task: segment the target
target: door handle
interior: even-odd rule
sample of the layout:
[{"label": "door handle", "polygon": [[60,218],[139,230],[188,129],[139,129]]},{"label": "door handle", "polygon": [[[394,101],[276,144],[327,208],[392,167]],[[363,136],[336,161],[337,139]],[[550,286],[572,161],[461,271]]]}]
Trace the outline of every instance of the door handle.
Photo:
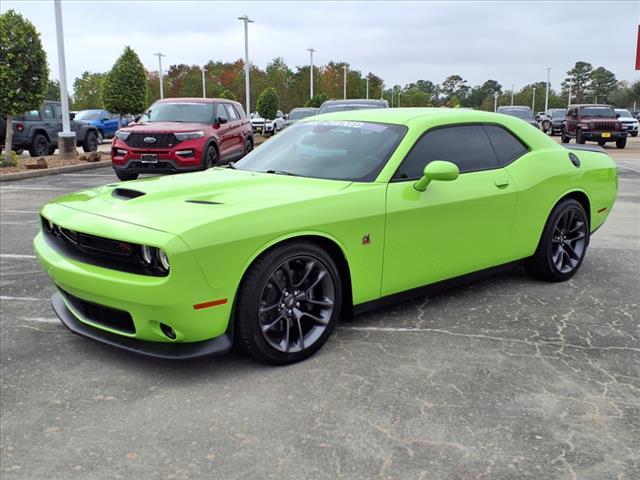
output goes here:
[{"label": "door handle", "polygon": [[496,186],[496,187],[501,188],[507,187],[510,183],[509,179],[503,179],[501,180],[497,180],[494,182]]}]

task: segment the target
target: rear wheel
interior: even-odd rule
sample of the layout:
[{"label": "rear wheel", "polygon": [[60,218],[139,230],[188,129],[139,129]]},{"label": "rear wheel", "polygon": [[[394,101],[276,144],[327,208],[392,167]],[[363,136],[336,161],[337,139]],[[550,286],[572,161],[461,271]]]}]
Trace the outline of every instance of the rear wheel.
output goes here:
[{"label": "rear wheel", "polygon": [[342,285],[338,270],[332,258],[321,248],[314,243],[300,241],[277,246],[253,264],[242,282],[238,294],[235,319],[238,345],[247,353],[259,361],[274,364],[288,364],[305,359],[321,348],[330,335],[340,315],[342,296]]},{"label": "rear wheel", "polygon": [[97,133],[97,141],[99,145],[103,144],[104,138],[103,132],[99,131]]},{"label": "rear wheel", "polygon": [[138,178],[138,174],[136,173],[131,173],[129,172],[116,170],[115,173],[118,179],[122,181],[125,181],[134,180]]},{"label": "rear wheel", "polygon": [[550,214],[544,229],[537,249],[527,266],[528,272],[537,279],[553,282],[565,281],[572,277],[580,267],[583,261],[589,241],[589,224],[587,215],[582,205],[574,199],[566,199],[557,205]]},{"label": "rear wheel", "polygon": [[36,133],[33,138],[29,151],[31,157],[39,157],[47,155],[50,147],[50,143],[48,139],[44,134]]},{"label": "rear wheel", "polygon": [[616,140],[616,147],[619,149],[624,149],[626,145],[627,140],[626,137],[625,138],[621,138]]}]

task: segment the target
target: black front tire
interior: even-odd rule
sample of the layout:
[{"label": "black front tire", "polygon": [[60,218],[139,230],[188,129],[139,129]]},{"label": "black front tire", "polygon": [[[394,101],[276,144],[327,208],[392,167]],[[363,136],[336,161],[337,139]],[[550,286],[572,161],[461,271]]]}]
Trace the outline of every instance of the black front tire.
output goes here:
[{"label": "black front tire", "polygon": [[43,134],[38,133],[34,135],[29,151],[31,157],[39,157],[46,156],[48,153],[51,145],[49,139]]},{"label": "black front tire", "polygon": [[638,136],[638,132],[632,132],[630,135],[633,137],[637,137]]},{"label": "black front tire", "polygon": [[[557,282],[569,280],[579,269],[585,257],[590,237],[590,227],[587,214],[579,201],[570,198],[562,201],[553,209],[545,225],[538,247],[526,266],[527,271],[532,277],[549,282]],[[562,242],[562,250],[566,251],[567,259],[571,259],[576,264],[562,269],[557,266],[557,255],[554,260],[554,249],[558,251],[558,242]],[[560,224],[567,214],[573,214],[579,227],[575,232],[568,228],[564,229]],[[568,253],[570,251],[575,253],[578,249],[580,253],[574,256]],[[577,242],[583,242],[579,248]],[[561,230],[561,235],[557,234]],[[567,239],[563,238],[566,234]]]},{"label": "black front tire", "polygon": [[135,173],[131,173],[129,172],[116,170],[115,173],[117,177],[120,181],[126,181],[135,180],[137,179],[139,174]]},{"label": "black front tire", "polygon": [[582,132],[579,128],[576,132],[576,143],[579,144],[585,144],[585,140]]},{"label": "black front tire", "polygon": [[53,155],[55,153],[56,147],[57,146],[52,145],[49,149],[48,151],[48,155]]},{"label": "black front tire", "polygon": [[616,140],[616,147],[619,149],[624,149],[626,146],[627,138],[625,137],[626,138],[621,138]]},{"label": "black front tire", "polygon": [[[277,365],[291,364],[306,359],[322,347],[329,337],[339,318],[342,304],[342,283],[336,264],[326,251],[314,243],[303,241],[297,241],[277,246],[262,256],[252,265],[243,278],[238,293],[235,311],[236,344],[247,354],[261,362]],[[260,308],[264,310],[263,297],[265,291],[276,288],[272,280],[282,265],[289,265],[289,261],[297,261],[298,258],[310,259],[325,270],[323,281],[330,282],[333,298],[332,309],[324,325],[324,330],[308,346],[303,345],[294,351],[276,349],[266,338],[265,326],[262,322]],[[284,319],[283,330],[291,328],[288,320]],[[283,291],[288,291],[286,282]],[[291,279],[295,274],[289,273]],[[289,341],[288,335],[284,343]]]},{"label": "black front tire", "polygon": [[214,145],[209,145],[206,149],[203,155],[202,162],[202,170],[206,170],[217,165],[218,163],[218,158],[217,151]]},{"label": "black front tire", "polygon": [[564,130],[562,130],[561,133],[561,143],[569,143],[570,141],[570,137],[565,134]]},{"label": "black front tire", "polygon": [[95,131],[90,131],[86,133],[84,141],[82,143],[82,148],[85,153],[98,151],[98,136]]},{"label": "black front tire", "polygon": [[244,149],[244,153],[243,156],[248,154],[249,153],[253,150],[253,142],[251,138],[247,138],[245,141]]}]

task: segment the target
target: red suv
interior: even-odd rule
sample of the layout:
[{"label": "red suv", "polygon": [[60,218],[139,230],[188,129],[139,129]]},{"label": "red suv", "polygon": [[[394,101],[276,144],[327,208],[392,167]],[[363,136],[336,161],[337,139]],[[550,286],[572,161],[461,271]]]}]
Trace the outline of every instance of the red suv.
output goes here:
[{"label": "red suv", "polygon": [[223,99],[185,98],[162,99],[154,103],[141,117],[138,124],[118,130],[111,148],[112,165],[118,178],[122,180],[134,180],[142,173],[173,173],[202,170],[240,158],[253,149],[252,126],[239,102]]}]

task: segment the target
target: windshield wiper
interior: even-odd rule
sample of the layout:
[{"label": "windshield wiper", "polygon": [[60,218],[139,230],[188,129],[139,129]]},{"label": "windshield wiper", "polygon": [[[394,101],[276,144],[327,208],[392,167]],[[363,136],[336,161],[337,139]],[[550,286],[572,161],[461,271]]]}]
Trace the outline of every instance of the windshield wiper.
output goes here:
[{"label": "windshield wiper", "polygon": [[274,174],[282,175],[295,176],[300,176],[297,174],[282,170],[268,170],[263,173]]}]

